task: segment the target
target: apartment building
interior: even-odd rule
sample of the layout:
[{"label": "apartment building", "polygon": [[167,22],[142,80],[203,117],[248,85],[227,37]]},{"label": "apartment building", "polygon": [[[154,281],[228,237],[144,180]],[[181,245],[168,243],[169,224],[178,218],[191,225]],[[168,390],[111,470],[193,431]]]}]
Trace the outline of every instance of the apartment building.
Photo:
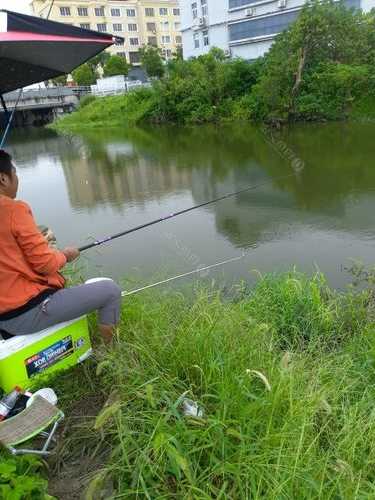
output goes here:
[{"label": "apartment building", "polygon": [[161,48],[164,59],[169,60],[182,44],[180,17],[180,12],[178,0],[62,0],[55,0],[51,6],[51,0],[32,0],[32,7],[35,15],[42,17],[47,17],[50,10],[49,19],[73,25],[82,28],[111,33],[124,38],[124,42],[118,42],[108,50],[113,54],[117,54],[126,58],[129,63],[136,65],[140,62],[139,48],[149,45]]},{"label": "apartment building", "polygon": [[[180,0],[181,10],[181,27],[184,58],[197,56],[206,53],[214,46],[223,49],[228,56],[239,57],[249,60],[253,60],[267,52],[272,44],[275,36],[288,27],[297,17],[305,1],[301,0]],[[343,0],[348,7],[359,8],[368,11],[375,7],[375,0]]]}]

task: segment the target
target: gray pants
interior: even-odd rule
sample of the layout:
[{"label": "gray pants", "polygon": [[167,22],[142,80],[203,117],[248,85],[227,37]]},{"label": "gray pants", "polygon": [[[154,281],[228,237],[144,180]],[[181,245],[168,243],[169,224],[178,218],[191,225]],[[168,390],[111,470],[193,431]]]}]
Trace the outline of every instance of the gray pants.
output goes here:
[{"label": "gray pants", "polygon": [[48,298],[42,303],[29,311],[13,319],[5,321],[0,321],[0,329],[5,331],[12,335],[22,335],[35,333],[55,325],[59,323],[71,320],[93,311],[98,310],[99,324],[108,325],[115,325],[119,322],[121,299],[121,291],[118,285],[114,281],[106,279],[106,280],[94,282],[60,290]]}]

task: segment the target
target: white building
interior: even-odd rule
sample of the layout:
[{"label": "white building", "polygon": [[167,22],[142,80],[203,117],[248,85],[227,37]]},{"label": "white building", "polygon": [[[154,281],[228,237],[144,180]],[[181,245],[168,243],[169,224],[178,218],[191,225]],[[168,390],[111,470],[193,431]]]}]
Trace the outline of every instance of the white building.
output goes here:
[{"label": "white building", "polygon": [[[224,50],[228,56],[237,57],[252,60],[264,54],[270,47],[276,35],[288,27],[297,17],[300,10],[305,2],[301,0],[180,0],[183,50],[185,59],[207,53],[211,47],[218,47]],[[365,12],[375,8],[375,0],[345,0],[345,4],[349,7],[362,8]]]}]

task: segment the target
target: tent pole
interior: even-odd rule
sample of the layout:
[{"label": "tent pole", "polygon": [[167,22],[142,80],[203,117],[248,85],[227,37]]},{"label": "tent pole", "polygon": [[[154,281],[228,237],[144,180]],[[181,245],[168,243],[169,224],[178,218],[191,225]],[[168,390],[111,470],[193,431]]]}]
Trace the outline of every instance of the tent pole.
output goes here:
[{"label": "tent pole", "polygon": [[0,100],[6,116],[7,123],[8,123],[10,116],[10,114],[7,108],[4,98],[2,94],[0,94]]},{"label": "tent pole", "polygon": [[2,144],[4,139],[5,139],[6,131],[8,130],[8,126],[11,118],[10,112],[9,112],[5,102],[4,98],[2,94],[0,94],[0,100],[4,111],[5,117],[5,129],[4,134],[1,140],[1,144]]},{"label": "tent pole", "polygon": [[1,141],[0,145],[0,149],[3,149],[4,145],[10,129],[13,119],[21,97],[23,93],[23,89],[20,89],[20,91],[18,95],[16,103],[11,114],[8,110],[4,100],[3,95],[0,96],[1,102],[7,117],[7,124],[3,135]]},{"label": "tent pole", "polygon": [[46,19],[48,20],[50,16],[54,3],[55,0],[52,0],[50,6],[48,14]]}]

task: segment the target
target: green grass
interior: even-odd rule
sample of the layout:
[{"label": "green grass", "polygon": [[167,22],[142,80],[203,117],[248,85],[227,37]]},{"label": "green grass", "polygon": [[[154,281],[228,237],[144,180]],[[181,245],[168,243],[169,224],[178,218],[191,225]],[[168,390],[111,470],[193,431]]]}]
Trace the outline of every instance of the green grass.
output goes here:
[{"label": "green grass", "polygon": [[[68,416],[68,429],[59,460],[77,460],[77,456],[98,457],[100,465],[86,478],[90,482],[88,498],[96,498],[104,484],[112,483],[116,498],[185,499],[237,498],[244,499],[366,499],[375,497],[375,358],[374,325],[370,317],[371,292],[335,293],[328,288],[321,274],[311,279],[294,272],[285,275],[263,277],[250,293],[239,287],[234,300],[227,300],[218,292],[198,290],[193,298],[180,293],[150,292],[125,300],[118,344],[98,360],[58,378],[55,383]],[[186,418],[181,414],[180,404],[184,395],[199,402],[206,415],[201,419]],[[79,419],[75,412],[77,400],[90,401],[90,396],[95,401]]]},{"label": "green grass", "polygon": [[108,127],[131,126],[145,121],[154,104],[153,101],[153,92],[149,89],[142,89],[127,94],[116,96],[89,99],[73,113],[62,117],[51,125],[50,127],[60,131],[82,129],[89,129],[101,127]]}]

